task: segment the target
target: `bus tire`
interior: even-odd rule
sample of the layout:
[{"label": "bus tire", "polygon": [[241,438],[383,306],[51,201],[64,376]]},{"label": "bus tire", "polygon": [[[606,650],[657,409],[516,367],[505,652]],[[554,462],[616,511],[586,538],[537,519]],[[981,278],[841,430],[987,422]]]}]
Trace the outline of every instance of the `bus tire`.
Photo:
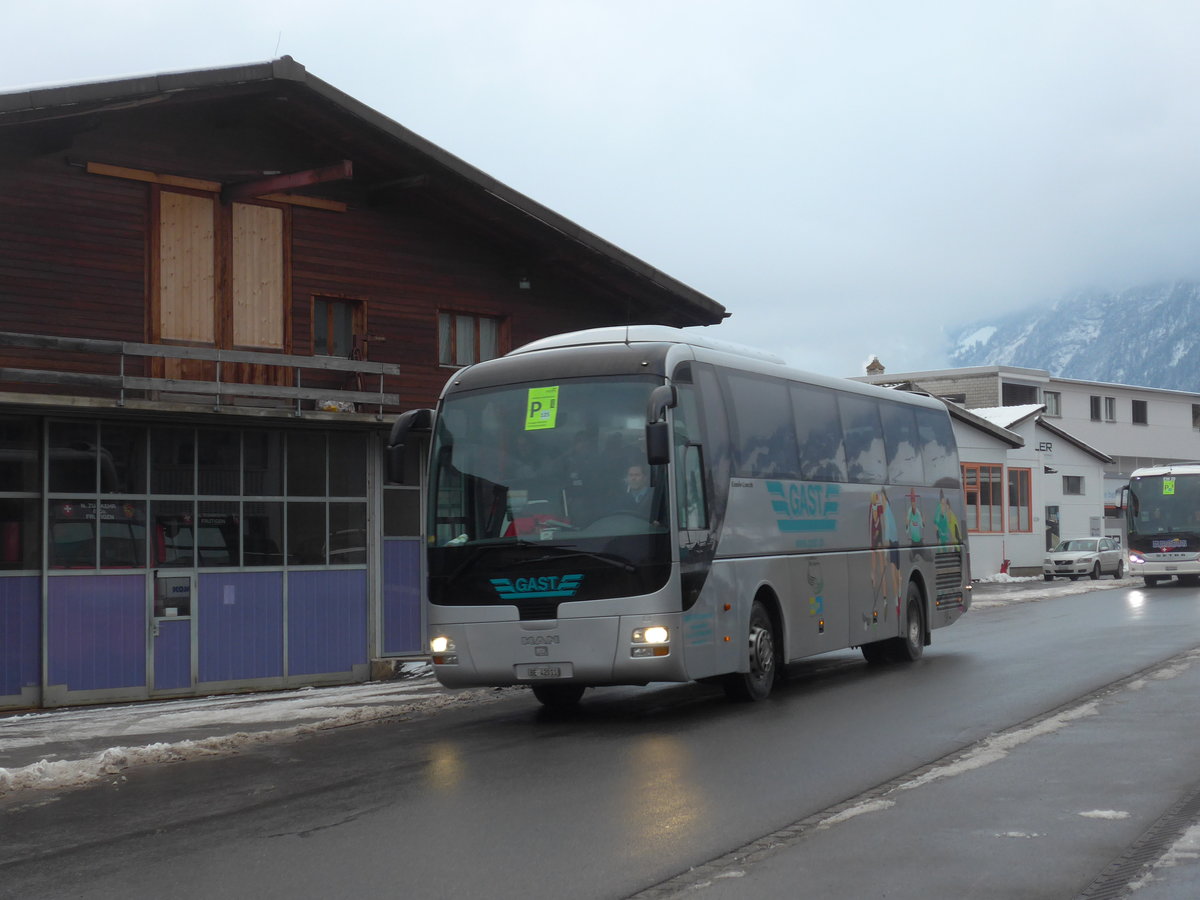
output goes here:
[{"label": "bus tire", "polygon": [[756,599],[750,613],[748,636],[749,671],[731,673],[725,676],[723,684],[727,697],[732,700],[746,702],[762,700],[770,695],[777,674],[779,653],[774,624],[764,604]]},{"label": "bus tire", "polygon": [[1148,575],[1144,577],[1145,587],[1149,588],[1153,588],[1158,584],[1160,580],[1160,576],[1152,576]]},{"label": "bus tire", "polygon": [[925,640],[925,628],[922,607],[922,597],[920,589],[915,582],[909,581],[906,603],[906,617],[903,636],[893,639],[894,655],[897,660],[903,662],[914,662],[922,657]]},{"label": "bus tire", "polygon": [[585,692],[585,686],[573,684],[536,684],[531,686],[535,697],[544,706],[549,709],[568,709],[577,705]]}]

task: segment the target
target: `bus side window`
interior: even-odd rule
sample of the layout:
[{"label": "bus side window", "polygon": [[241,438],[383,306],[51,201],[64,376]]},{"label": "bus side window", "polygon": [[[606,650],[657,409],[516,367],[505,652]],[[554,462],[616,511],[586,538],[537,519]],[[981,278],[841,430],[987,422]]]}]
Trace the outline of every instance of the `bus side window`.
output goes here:
[{"label": "bus side window", "polygon": [[702,530],[708,528],[708,511],[704,487],[703,468],[703,450],[699,445],[690,444],[685,447],[683,463],[682,484],[684,489],[680,492],[679,501],[680,506],[679,515],[680,527],[687,530]]}]

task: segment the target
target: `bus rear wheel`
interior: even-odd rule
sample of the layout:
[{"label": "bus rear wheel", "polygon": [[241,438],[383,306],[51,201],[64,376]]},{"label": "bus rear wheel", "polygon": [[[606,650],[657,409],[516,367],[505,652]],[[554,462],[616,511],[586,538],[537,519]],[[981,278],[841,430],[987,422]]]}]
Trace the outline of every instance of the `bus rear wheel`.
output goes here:
[{"label": "bus rear wheel", "polygon": [[915,582],[910,582],[907,590],[905,627],[902,635],[865,644],[860,647],[866,661],[870,664],[878,664],[896,662],[909,662],[919,660],[923,654],[925,632],[920,589]]},{"label": "bus rear wheel", "polygon": [[724,677],[723,685],[728,699],[739,701],[755,701],[764,699],[769,696],[774,685],[778,669],[778,650],[773,622],[764,604],[756,599],[750,614],[748,639],[749,671],[730,673]]},{"label": "bus rear wheel", "polygon": [[903,636],[895,639],[895,656],[898,661],[917,661],[923,654],[925,631],[923,617],[921,591],[915,582],[909,582],[906,603],[906,622]]},{"label": "bus rear wheel", "polygon": [[579,703],[585,691],[585,687],[581,685],[569,684],[534,684],[532,688],[534,695],[539,702],[549,709],[565,709],[574,707]]}]

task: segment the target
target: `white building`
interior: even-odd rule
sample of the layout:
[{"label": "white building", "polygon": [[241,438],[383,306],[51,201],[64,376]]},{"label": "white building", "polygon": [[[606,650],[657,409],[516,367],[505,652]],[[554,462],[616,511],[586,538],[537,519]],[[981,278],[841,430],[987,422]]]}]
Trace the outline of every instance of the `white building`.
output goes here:
[{"label": "white building", "polygon": [[[1024,441],[1005,450],[1000,473],[995,470],[995,453],[1004,440],[973,427],[959,433],[965,484],[970,477],[986,477],[980,497],[992,503],[988,520],[971,532],[973,571],[979,576],[1000,570],[1006,558],[1015,574],[1039,566],[1041,553],[1054,536],[1102,534],[1119,538],[1124,533],[1116,501],[1132,470],[1143,466],[1200,459],[1200,394],[1054,377],[1045,370],[999,366],[884,374],[881,366],[858,380],[883,385],[901,385],[949,400],[998,427],[1018,434]],[[1030,530],[1014,530],[1009,520],[1026,529],[1020,516],[1021,498],[999,500],[999,491],[1021,490],[1021,470],[1029,471]],[[998,530],[990,517],[999,505],[1004,523]]]},{"label": "white building", "polygon": [[[1121,538],[1119,519],[1106,528],[1104,516],[1104,467],[1113,463],[1112,458],[1044,419],[1041,404],[977,409],[971,412],[1023,438],[1022,445],[1007,450],[1002,477],[1006,495],[998,522],[995,513],[979,523],[994,528],[990,534],[979,528],[970,535],[974,571],[983,575],[992,559],[991,553],[975,558],[999,536],[1012,574],[1034,574],[1039,571],[1045,550],[1064,538],[1106,535]],[[965,484],[970,476],[970,464],[960,445]]]}]

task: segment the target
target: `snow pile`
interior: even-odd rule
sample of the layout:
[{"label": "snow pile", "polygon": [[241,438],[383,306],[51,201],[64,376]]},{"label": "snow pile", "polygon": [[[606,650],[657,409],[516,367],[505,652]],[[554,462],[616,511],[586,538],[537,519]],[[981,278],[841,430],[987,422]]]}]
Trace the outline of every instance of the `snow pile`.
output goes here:
[{"label": "snow pile", "polygon": [[481,703],[507,696],[509,692],[483,689],[448,693],[429,685],[384,682],[316,690],[311,688],[270,694],[193,699],[138,706],[59,710],[13,717],[0,722],[0,751],[57,742],[202,729],[209,731],[258,723],[303,722],[282,727],[246,730],[137,746],[113,745],[82,759],[42,760],[19,768],[0,768],[0,794],[31,789],[54,789],[90,784],[119,774],[126,769],[154,764],[230,755],[249,745],[281,741],[330,729],[410,715],[456,705]]}]

